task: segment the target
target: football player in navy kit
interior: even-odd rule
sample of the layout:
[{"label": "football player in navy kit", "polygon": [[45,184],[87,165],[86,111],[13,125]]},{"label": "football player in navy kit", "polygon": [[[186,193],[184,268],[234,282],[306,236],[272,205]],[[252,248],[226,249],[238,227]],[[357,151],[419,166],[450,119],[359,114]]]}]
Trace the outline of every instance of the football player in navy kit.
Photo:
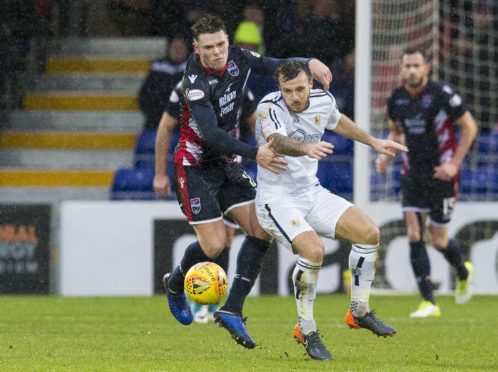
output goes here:
[{"label": "football player in navy kit", "polygon": [[[171,93],[165,110],[161,118],[156,135],[155,156],[155,172],[153,186],[155,193],[160,197],[168,197],[171,193],[171,182],[168,176],[167,166],[168,162],[168,157],[171,145],[171,135],[177,125],[181,115],[181,105],[180,101],[181,91],[181,80],[175,87]],[[244,104],[240,107],[241,113],[241,123],[246,124],[252,133],[254,132],[256,117],[256,105],[255,98],[251,91],[247,88],[244,94]],[[228,273],[229,253],[229,249],[231,245],[238,227],[227,215],[224,216],[225,230],[227,235],[226,246],[217,259],[218,264]],[[214,311],[218,308],[217,304],[200,306],[202,305],[192,302],[191,307],[194,318],[194,322],[201,323],[214,322]],[[234,137],[239,138],[238,133]]]},{"label": "football player in navy kit", "polygon": [[[461,97],[448,86],[429,79],[430,66],[423,52],[416,49],[408,49],[403,52],[401,64],[401,76],[404,84],[394,90],[388,100],[387,105],[390,132],[389,138],[407,145],[411,152],[403,154],[402,177],[402,206],[410,247],[410,260],[421,295],[423,299],[418,309],[409,315],[414,318],[437,317],[442,314],[434,299],[430,274],[430,265],[425,242],[425,219],[429,216],[429,231],[432,244],[456,270],[457,278],[455,297],[457,304],[465,303],[470,299],[473,267],[470,262],[464,262],[456,240],[448,238],[448,225],[450,221],[457,191],[460,166],[476,135],[476,124],[472,116],[464,107]],[[377,172],[385,172],[390,159],[380,154],[376,161]],[[461,133],[459,141],[455,135],[455,123],[460,127]]]},{"label": "football player in navy kit", "polygon": [[[215,314],[216,322],[228,330],[236,342],[247,348],[255,348],[255,342],[248,333],[242,317],[243,302],[250,291],[260,270],[262,259],[271,241],[271,237],[260,227],[255,212],[255,183],[232,158],[234,154],[254,159],[262,167],[276,173],[286,169],[286,163],[271,150],[271,142],[258,148],[244,143],[233,137],[233,131],[239,120],[239,108],[242,103],[244,88],[250,74],[272,74],[283,60],[264,57],[236,46],[230,46],[223,22],[216,16],[206,14],[192,27],[194,52],[188,59],[182,85],[182,96],[183,110],[180,123],[180,140],[174,156],[176,190],[181,209],[196,232],[198,240],[187,247],[180,263],[172,272],[165,275],[164,282],[169,306],[173,316],[181,323],[188,326],[193,320],[192,312],[186,300],[183,283],[185,274],[190,267],[201,261],[215,261],[226,245],[226,236],[222,215],[227,214],[247,233],[237,259],[237,268],[226,303]],[[327,90],[332,77],[330,70],[321,62],[315,59],[303,59],[309,66],[314,78]]]}]

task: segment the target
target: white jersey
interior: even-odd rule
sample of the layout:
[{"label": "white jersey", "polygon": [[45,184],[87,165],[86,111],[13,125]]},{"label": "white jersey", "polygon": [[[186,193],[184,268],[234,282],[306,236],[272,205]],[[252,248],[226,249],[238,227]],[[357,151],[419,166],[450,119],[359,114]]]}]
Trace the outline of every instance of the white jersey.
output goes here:
[{"label": "white jersey", "polygon": [[[256,132],[256,139],[259,146],[264,145],[271,134],[278,133],[303,143],[317,143],[321,140],[325,129],[333,130],[337,126],[340,116],[335,100],[331,94],[321,89],[311,89],[309,108],[297,114],[288,108],[280,92],[273,92],[264,97],[258,105],[257,109]],[[278,199],[284,196],[297,196],[319,183],[316,175],[319,161],[306,156],[296,157],[285,156],[285,160],[288,164],[288,169],[284,172],[277,175],[263,168],[258,165],[258,175],[257,202],[261,203],[266,201]]]}]

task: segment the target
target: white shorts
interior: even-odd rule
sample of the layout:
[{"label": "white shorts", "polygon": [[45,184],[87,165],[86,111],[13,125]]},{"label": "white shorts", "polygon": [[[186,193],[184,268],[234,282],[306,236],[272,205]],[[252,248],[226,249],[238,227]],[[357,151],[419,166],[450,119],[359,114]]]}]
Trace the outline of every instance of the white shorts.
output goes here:
[{"label": "white shorts", "polygon": [[333,194],[319,185],[307,192],[295,197],[283,198],[277,201],[270,201],[266,203],[256,203],[256,212],[260,225],[275,239],[287,248],[292,252],[292,242],[295,237],[304,232],[314,230],[319,236],[334,239],[337,222],[344,212],[353,204],[343,198]]}]

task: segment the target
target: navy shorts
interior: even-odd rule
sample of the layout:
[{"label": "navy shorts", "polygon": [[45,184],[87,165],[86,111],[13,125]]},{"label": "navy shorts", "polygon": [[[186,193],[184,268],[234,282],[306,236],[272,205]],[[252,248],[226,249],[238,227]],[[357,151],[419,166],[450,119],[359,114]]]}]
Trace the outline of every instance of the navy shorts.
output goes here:
[{"label": "navy shorts", "polygon": [[246,204],[254,203],[256,193],[256,184],[238,163],[231,163],[224,161],[220,161],[196,166],[186,166],[175,164],[175,173],[176,193],[182,211],[191,224],[211,222],[222,218],[224,213],[229,212],[232,208]]},{"label": "navy shorts", "polygon": [[423,181],[409,177],[402,176],[401,181],[402,203],[403,211],[413,211],[417,212],[428,213],[432,222],[440,225],[444,225],[450,222],[458,188],[458,182],[433,179]]}]

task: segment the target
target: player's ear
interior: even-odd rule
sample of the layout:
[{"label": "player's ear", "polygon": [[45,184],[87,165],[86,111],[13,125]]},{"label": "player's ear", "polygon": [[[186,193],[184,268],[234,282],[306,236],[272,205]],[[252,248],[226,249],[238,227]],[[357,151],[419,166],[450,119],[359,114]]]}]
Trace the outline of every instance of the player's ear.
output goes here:
[{"label": "player's ear", "polygon": [[193,42],[192,41],[192,46],[194,50],[195,53],[198,54],[199,54],[199,48],[195,40],[195,38]]}]

